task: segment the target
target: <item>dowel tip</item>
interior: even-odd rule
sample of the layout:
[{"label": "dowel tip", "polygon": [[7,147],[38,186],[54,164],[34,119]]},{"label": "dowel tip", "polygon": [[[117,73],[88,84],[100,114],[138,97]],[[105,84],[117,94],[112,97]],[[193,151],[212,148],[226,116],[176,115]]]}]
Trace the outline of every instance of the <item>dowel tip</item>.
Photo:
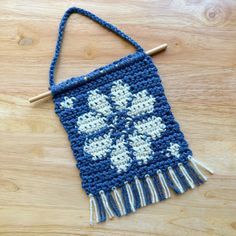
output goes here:
[{"label": "dowel tip", "polygon": [[151,56],[158,53],[163,51],[167,49],[168,46],[167,43],[165,43],[163,44],[158,46],[150,50],[146,51],[146,55],[147,54]]},{"label": "dowel tip", "polygon": [[51,91],[46,91],[48,92],[45,92],[36,96],[32,97],[28,99],[29,103],[32,103],[41,99],[51,96]]}]

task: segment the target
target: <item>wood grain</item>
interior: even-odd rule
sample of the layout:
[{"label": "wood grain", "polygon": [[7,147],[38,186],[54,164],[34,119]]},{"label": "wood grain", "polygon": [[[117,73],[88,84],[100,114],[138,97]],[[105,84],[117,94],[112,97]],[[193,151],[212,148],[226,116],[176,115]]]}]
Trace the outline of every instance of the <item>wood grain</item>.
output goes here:
[{"label": "wood grain", "polygon": [[[53,54],[59,21],[65,10],[73,4],[68,0],[56,1],[51,0],[33,1],[1,0],[0,7],[0,145],[0,234],[5,235],[118,235],[139,236],[148,235],[199,235],[203,236],[236,235],[236,229],[236,62],[236,1],[232,0],[168,0],[110,1],[106,0],[96,1],[74,1],[75,5],[91,11],[121,28],[148,49],[165,42],[169,45],[167,51],[153,58],[159,70],[172,109],[184,132],[196,157],[214,169],[215,173],[204,186],[178,197],[174,196],[171,200],[142,209],[135,214],[92,227],[88,225],[89,209],[87,197],[81,188],[81,183],[69,145],[66,134],[53,110],[53,104],[51,99],[29,106],[28,98],[44,91],[48,86],[48,67]],[[81,16],[72,16],[67,28],[59,67],[57,73],[58,82],[74,75],[81,75],[130,53],[135,50],[116,36]]]}]

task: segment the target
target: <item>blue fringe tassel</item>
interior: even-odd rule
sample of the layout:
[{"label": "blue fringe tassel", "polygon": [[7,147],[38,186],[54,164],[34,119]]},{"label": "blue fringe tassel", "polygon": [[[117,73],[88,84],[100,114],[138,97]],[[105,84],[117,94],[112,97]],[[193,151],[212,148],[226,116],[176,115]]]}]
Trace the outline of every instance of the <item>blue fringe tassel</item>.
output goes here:
[{"label": "blue fringe tassel", "polygon": [[158,194],[159,199],[160,201],[165,200],[167,200],[165,198],[161,184],[158,178],[156,177],[158,176],[154,176],[153,178],[153,182]]},{"label": "blue fringe tassel", "polygon": [[95,197],[96,199],[99,211],[99,220],[100,218],[99,222],[103,222],[106,221],[106,215],[104,207],[102,202],[100,198],[100,196],[97,196]]},{"label": "blue fringe tassel", "polygon": [[203,181],[201,178],[192,167],[193,166],[191,166],[188,164],[184,165],[184,166],[188,172],[190,176],[197,185],[199,186],[199,185],[204,183],[204,179]]},{"label": "blue fringe tassel", "polygon": [[120,217],[121,215],[121,214],[118,208],[117,207],[112,195],[110,195],[112,194],[108,192],[107,194],[106,192],[106,196],[109,204],[113,212],[114,212],[116,216]]},{"label": "blue fringe tassel", "polygon": [[141,180],[141,185],[142,185],[144,192],[143,190],[144,194],[146,203],[146,205],[148,205],[152,203],[151,200],[151,195],[147,184],[145,180],[145,178],[142,182]]},{"label": "blue fringe tassel", "polygon": [[191,189],[191,187],[187,181],[186,180],[184,176],[180,170],[178,169],[180,168],[177,168],[173,171],[175,171],[175,173],[179,180],[185,192],[186,191],[189,189]]},{"label": "blue fringe tassel", "polygon": [[140,200],[137,188],[135,182],[132,182],[131,185],[131,187],[133,194],[135,202],[135,209],[137,209],[141,207]]},{"label": "blue fringe tassel", "polygon": [[188,172],[190,176],[193,180],[196,185],[199,186],[200,186],[200,183],[196,177],[195,172],[194,174],[195,171],[190,169],[188,166],[185,166],[185,167]]},{"label": "blue fringe tassel", "polygon": [[167,183],[169,187],[173,189],[175,193],[180,194],[181,194],[181,193],[177,187],[175,186],[170,177],[167,173],[163,172],[163,174]]},{"label": "blue fringe tassel", "polygon": [[121,188],[122,196],[124,204],[126,210],[126,214],[132,213],[131,212],[131,207],[129,201],[128,194],[125,186],[122,186]]}]

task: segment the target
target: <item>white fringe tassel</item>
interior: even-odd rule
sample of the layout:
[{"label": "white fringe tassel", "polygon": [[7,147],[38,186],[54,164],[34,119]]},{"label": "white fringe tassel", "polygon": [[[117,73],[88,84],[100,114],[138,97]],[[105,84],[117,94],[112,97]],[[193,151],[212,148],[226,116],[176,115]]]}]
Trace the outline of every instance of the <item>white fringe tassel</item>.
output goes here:
[{"label": "white fringe tassel", "polygon": [[169,175],[170,173],[171,178],[173,181],[175,185],[179,190],[181,193],[184,193],[184,190],[182,186],[174,172],[172,168],[170,167],[168,167]]},{"label": "white fringe tassel", "polygon": [[137,211],[135,210],[135,206],[134,203],[135,205],[133,193],[131,188],[128,182],[125,182],[125,186],[127,191],[128,197],[132,212],[133,212]]},{"label": "white fringe tassel", "polygon": [[182,163],[179,163],[178,165],[180,170],[182,173],[185,179],[188,183],[192,190],[193,189],[195,188],[194,181],[192,179],[189,175],[186,169],[185,168]]},{"label": "white fringe tassel", "polygon": [[110,207],[108,202],[107,199],[106,195],[105,195],[104,191],[100,191],[99,193],[101,197],[104,207],[110,219],[114,217],[114,214]]},{"label": "white fringe tassel", "polygon": [[151,195],[151,199],[152,203],[160,202],[159,201],[158,195],[157,193],[154,185],[152,181],[152,180],[149,175],[145,175],[145,178],[149,188]]},{"label": "white fringe tassel", "polygon": [[126,212],[123,201],[120,195],[120,194],[116,188],[115,186],[113,189],[113,191],[115,199],[116,202],[121,215],[122,216],[126,215]]},{"label": "white fringe tassel", "polygon": [[165,199],[167,199],[171,197],[170,191],[163,175],[161,171],[162,170],[157,170],[157,174],[159,178],[161,184],[165,197]]},{"label": "white fringe tassel", "polygon": [[207,166],[203,163],[198,160],[194,159],[196,158],[190,157],[190,159],[193,163],[194,162],[200,166],[211,174],[214,174],[214,171],[212,170]]},{"label": "white fringe tassel", "polygon": [[93,225],[93,214],[95,211],[96,222],[99,223],[99,220],[98,209],[96,201],[93,195],[91,194],[89,195],[90,201],[90,225]]},{"label": "white fringe tassel", "polygon": [[135,178],[135,182],[139,195],[140,199],[140,203],[141,207],[147,206],[146,205],[146,203],[144,195],[142,186],[140,182],[140,181],[137,176],[133,177]]},{"label": "white fringe tassel", "polygon": [[202,173],[196,164],[192,159],[190,155],[188,158],[190,162],[192,165],[192,166],[199,176],[203,178],[202,179],[206,182],[207,181],[207,177]]}]

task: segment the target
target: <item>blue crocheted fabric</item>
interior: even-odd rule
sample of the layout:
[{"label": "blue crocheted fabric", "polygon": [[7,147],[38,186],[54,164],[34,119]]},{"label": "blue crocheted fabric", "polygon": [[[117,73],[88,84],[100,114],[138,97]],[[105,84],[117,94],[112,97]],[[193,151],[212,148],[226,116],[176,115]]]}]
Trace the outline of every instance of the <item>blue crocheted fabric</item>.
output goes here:
[{"label": "blue crocheted fabric", "polygon": [[[195,187],[205,181],[204,176],[191,160],[192,153],[171,111],[170,106],[167,101],[158,71],[152,60],[135,41],[112,25],[102,20],[93,14],[78,8],[70,8],[65,14],[60,24],[58,40],[50,71],[50,89],[53,95],[55,106],[55,110],[68,134],[71,145],[80,173],[83,188],[90,197],[91,210],[90,221],[95,217],[97,222],[102,222],[108,217],[127,215],[131,212],[135,212],[138,208],[169,198],[171,189],[178,194]],[[78,13],[88,17],[122,37],[136,47],[136,52],[110,64],[95,70],[86,75],[72,78],[58,84],[54,85],[54,70],[59,54],[66,21],[72,13]]]}]

